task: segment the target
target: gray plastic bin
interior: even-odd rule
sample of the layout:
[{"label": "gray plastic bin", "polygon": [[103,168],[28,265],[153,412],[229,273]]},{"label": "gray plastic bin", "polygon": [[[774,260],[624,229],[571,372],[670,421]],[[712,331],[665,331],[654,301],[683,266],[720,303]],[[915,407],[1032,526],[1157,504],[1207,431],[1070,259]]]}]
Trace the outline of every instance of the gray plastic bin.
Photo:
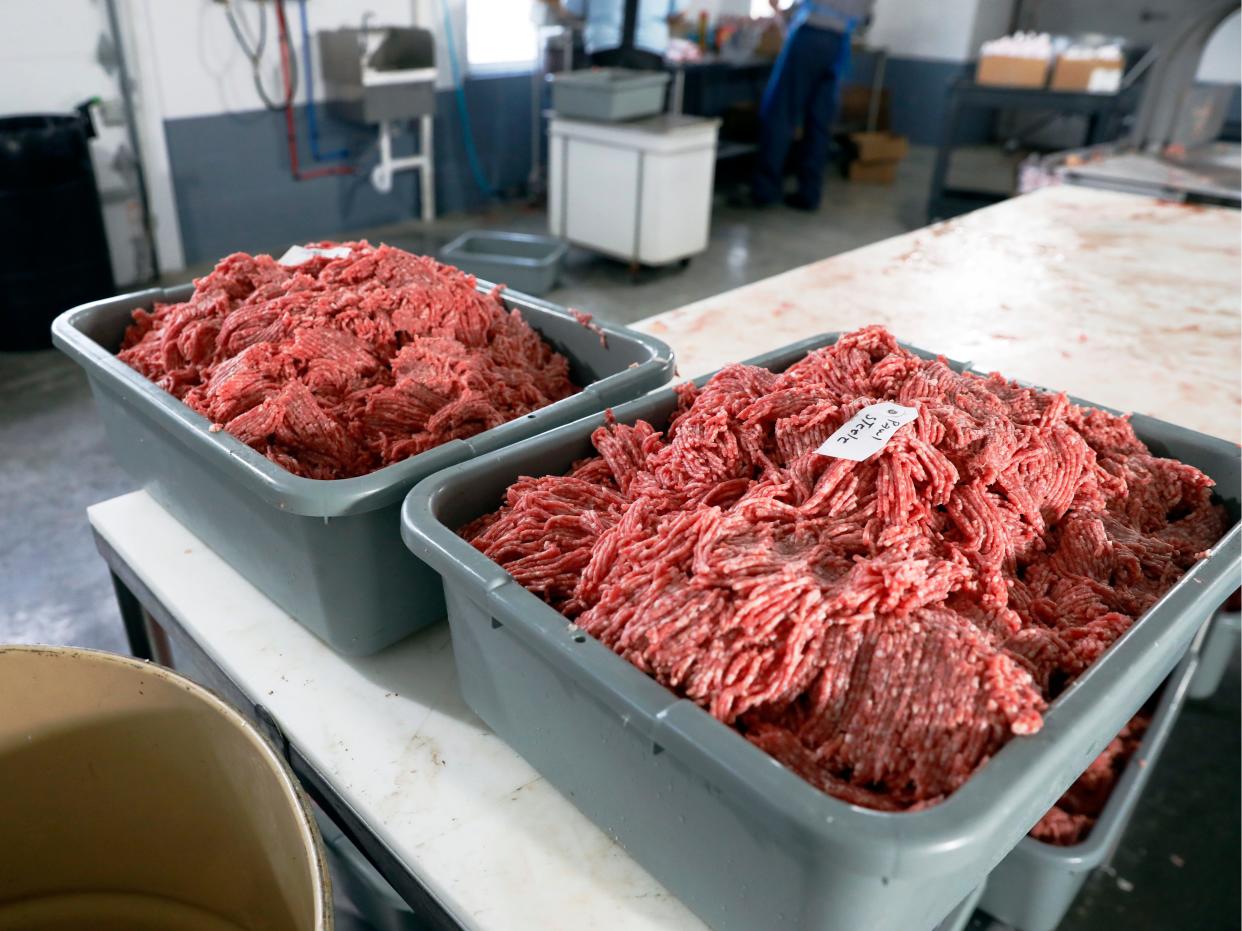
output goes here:
[{"label": "gray plastic bin", "polygon": [[[336,914],[337,930],[364,928],[368,931],[423,931],[426,926],[376,869],[345,835],[337,825],[316,806],[316,818],[324,844],[324,849],[331,872],[332,890]],[[349,920],[355,917],[360,921]]]},{"label": "gray plastic bin", "polygon": [[1189,695],[1192,699],[1200,700],[1212,696],[1219,687],[1232,660],[1238,652],[1242,636],[1242,613],[1226,611],[1222,609],[1215,616],[1210,623],[1201,655],[1198,669],[1190,686]]},{"label": "gray plastic bin", "polygon": [[1084,841],[1071,846],[1056,846],[1025,836],[991,873],[978,907],[1020,931],[1055,931],[1092,871],[1110,861],[1136,809],[1146,783],[1176,723],[1200,660],[1199,652],[1192,648],[1166,683],[1145,736],[1128,763],[1094,827]]},{"label": "gray plastic bin", "polygon": [[960,903],[935,927],[935,931],[963,931],[969,923],[974,913],[979,900],[984,892],[984,886],[981,885],[974,890]]},{"label": "gray plastic bin", "polygon": [[133,310],[188,298],[191,285],[167,290],[155,289],[88,304],[63,313],[53,324],[54,343],[85,369],[115,455],[123,468],[161,504],[273,601],[340,653],[366,656],[444,616],[441,582],[433,571],[410,556],[397,536],[400,502],[415,483],[436,471],[630,399],[667,382],[674,368],[671,350],[657,338],[601,323],[607,344],[563,309],[522,295],[503,296],[543,338],[570,359],[572,378],[585,390],[531,414],[463,440],[455,440],[362,477],[324,481],[295,476],[225,432],[211,433],[210,422],[115,357]]},{"label": "gray plastic bin", "polygon": [[665,89],[671,79],[667,72],[652,72],[615,68],[597,68],[552,76],[552,109],[558,117],[611,122],[630,120],[657,114],[664,110]]},{"label": "gray plastic bin", "polygon": [[[403,537],[413,552],[443,574],[454,652],[464,699],[485,722],[716,931],[792,928],[897,931],[933,927],[972,892],[1107,744],[1175,666],[1203,621],[1231,590],[1242,557],[1237,526],[1050,707],[1040,733],[1013,740],[944,803],[919,812],[885,813],[856,807],[820,792],[694,704],[676,696],[574,626],[454,533],[455,528],[498,506],[507,487],[521,475],[563,474],[573,461],[593,453],[589,436],[605,419],[597,415],[435,475],[416,486],[403,508]],[[1238,446],[1138,415],[1135,429],[1160,452],[1178,456],[1209,472],[1224,490],[1237,489],[1240,479]],[[671,387],[615,409],[618,422],[648,421],[662,429],[677,406]],[[753,360],[777,371],[837,337],[828,334]]]},{"label": "gray plastic bin", "polygon": [[438,257],[443,261],[486,280],[501,282],[519,292],[541,296],[555,286],[563,259],[569,246],[564,242],[551,237],[510,232],[488,231],[470,231],[461,235],[442,249]]}]

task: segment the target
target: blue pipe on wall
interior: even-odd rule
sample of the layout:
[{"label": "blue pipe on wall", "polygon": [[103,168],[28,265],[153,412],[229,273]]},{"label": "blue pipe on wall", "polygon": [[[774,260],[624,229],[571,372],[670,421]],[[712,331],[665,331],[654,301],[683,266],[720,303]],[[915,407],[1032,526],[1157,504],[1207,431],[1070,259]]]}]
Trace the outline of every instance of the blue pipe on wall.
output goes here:
[{"label": "blue pipe on wall", "polygon": [[445,39],[457,106],[462,126],[462,136],[469,166],[477,187],[488,197],[496,197],[496,192],[488,181],[482,168],[475,145],[460,68],[457,56],[450,12],[446,0],[440,0],[445,32]]},{"label": "blue pipe on wall", "polygon": [[313,70],[306,4],[306,0],[299,0],[299,8],[302,38],[306,94],[306,109],[310,154],[315,161],[332,161],[350,158],[350,153],[347,148],[325,153],[319,152],[319,132],[314,93]]}]

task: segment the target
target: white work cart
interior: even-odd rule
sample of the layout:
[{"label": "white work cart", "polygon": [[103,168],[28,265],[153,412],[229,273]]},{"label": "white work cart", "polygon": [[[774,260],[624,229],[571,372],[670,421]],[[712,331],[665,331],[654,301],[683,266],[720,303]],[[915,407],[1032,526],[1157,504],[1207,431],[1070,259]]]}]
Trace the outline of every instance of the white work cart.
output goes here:
[{"label": "white work cart", "polygon": [[552,234],[572,243],[631,263],[632,272],[640,265],[664,265],[688,259],[706,249],[710,225],[713,183],[719,120],[680,115],[665,114],[626,123],[603,123],[553,116],[550,125],[549,225]]}]

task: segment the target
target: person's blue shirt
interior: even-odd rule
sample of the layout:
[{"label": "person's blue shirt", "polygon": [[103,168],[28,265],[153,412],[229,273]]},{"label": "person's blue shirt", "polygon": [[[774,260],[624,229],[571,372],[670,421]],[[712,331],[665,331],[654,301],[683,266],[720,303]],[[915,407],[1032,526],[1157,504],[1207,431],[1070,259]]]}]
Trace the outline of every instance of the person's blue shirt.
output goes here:
[{"label": "person's blue shirt", "polygon": [[[565,0],[564,6],[567,11],[584,20],[584,44],[589,54],[617,48],[621,45],[624,21],[625,0]],[[689,0],[639,0],[635,25],[634,46],[661,56],[667,51],[670,36],[668,18],[687,9]]]},{"label": "person's blue shirt", "polygon": [[797,22],[804,22],[808,25],[840,32],[850,32],[858,24],[870,16],[876,0],[797,0],[791,8]]}]

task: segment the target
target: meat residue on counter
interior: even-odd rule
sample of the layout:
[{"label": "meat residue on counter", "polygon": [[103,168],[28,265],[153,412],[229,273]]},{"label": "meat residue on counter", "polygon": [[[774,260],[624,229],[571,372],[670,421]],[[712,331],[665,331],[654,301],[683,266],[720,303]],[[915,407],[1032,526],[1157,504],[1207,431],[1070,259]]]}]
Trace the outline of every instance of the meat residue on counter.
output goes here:
[{"label": "meat residue on counter", "polygon": [[[1191,466],[1151,455],[1124,418],[1071,404],[1066,397],[1019,386],[998,376],[964,375],[904,351],[887,331],[875,326],[851,333],[779,374],[747,365],[729,365],[701,389],[683,384],[679,409],[664,435],[645,422],[605,424],[591,438],[599,455],[576,463],[569,475],[521,478],[509,488],[502,508],[461,529],[462,536],[585,631],[670,689],[696,702],[815,786],[847,801],[881,810],[908,810],[933,804],[957,789],[1013,736],[1039,731],[1047,704],[1134,623],[1224,531],[1224,512],[1210,501],[1212,480]],[[882,400],[917,408],[917,417],[862,462],[824,457],[815,450],[859,410]]]},{"label": "meat residue on counter", "polygon": [[[157,304],[152,312],[136,311],[123,343],[120,359],[212,421],[212,431],[223,429],[292,473],[316,479],[336,479],[362,475],[456,439],[469,437],[576,393],[565,357],[551,349],[517,312],[506,310],[497,293],[478,293],[473,277],[433,259],[383,245],[353,242],[346,257],[315,256],[290,268],[265,255],[231,254],[208,275],[196,280],[194,294],[183,304]],[[317,243],[312,248],[338,247],[336,243]]]}]

